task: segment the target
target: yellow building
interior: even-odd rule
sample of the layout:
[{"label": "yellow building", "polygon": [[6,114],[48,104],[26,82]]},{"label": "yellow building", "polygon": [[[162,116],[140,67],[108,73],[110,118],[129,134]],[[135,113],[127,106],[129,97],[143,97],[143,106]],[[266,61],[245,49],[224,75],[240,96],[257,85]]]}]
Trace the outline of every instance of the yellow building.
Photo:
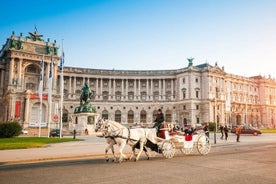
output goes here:
[{"label": "yellow building", "polygon": [[[102,117],[111,119],[127,125],[150,123],[154,121],[154,116],[157,109],[162,108],[166,122],[174,122],[181,125],[185,122],[194,123],[215,122],[228,125],[245,124],[260,127],[275,127],[276,93],[276,83],[274,79],[261,76],[247,77],[230,74],[225,72],[223,67],[215,66],[205,63],[195,66],[193,64],[193,59],[189,59],[183,68],[172,70],[120,70],[90,69],[65,66],[63,71],[64,79],[63,125],[65,129],[70,121],[75,108],[79,105],[81,89],[86,81],[93,93],[92,103]],[[42,126],[46,126],[49,121],[52,128],[57,128],[59,124],[58,116],[60,109],[60,78],[58,48],[56,42],[45,41],[42,36],[35,32],[26,37],[17,36],[13,33],[3,46],[0,52],[0,121],[17,120],[25,127],[36,127],[40,119],[40,103],[38,89],[41,68],[40,63],[44,58],[44,78],[43,83]],[[52,58],[54,62],[51,111],[49,111],[47,79]]]}]

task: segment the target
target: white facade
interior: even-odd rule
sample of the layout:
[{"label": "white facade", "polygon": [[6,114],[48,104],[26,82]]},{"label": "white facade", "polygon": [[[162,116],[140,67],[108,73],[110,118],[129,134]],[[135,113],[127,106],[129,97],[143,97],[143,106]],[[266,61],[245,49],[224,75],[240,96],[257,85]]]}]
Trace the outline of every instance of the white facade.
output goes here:
[{"label": "white facade", "polygon": [[[75,107],[79,106],[81,89],[86,81],[93,92],[92,104],[101,116],[129,125],[154,122],[154,115],[157,109],[161,108],[167,122],[174,122],[182,125],[184,121],[191,123],[217,122],[219,124],[249,124],[260,127],[275,127],[276,93],[276,83],[274,79],[258,76],[249,78],[226,73],[223,67],[213,66],[206,63],[195,66],[189,66],[187,61],[187,66],[174,70],[150,70],[144,71],[122,70],[110,70],[64,67],[64,88],[63,121],[65,128],[71,122]],[[40,61],[44,58],[45,63],[44,78],[42,122],[51,122],[52,127],[58,127],[58,121],[54,116],[59,113],[60,88],[58,63],[60,59],[53,49],[57,49],[56,44],[49,41],[35,40],[22,36],[18,37],[13,34],[7,41],[0,52],[0,100],[1,110],[0,121],[4,121],[16,119],[26,128],[39,119],[37,114],[39,106],[38,89],[40,70]],[[50,63],[52,56],[55,64],[53,72],[53,81],[52,112],[49,111],[47,84]],[[17,44],[12,47],[12,42]]]}]

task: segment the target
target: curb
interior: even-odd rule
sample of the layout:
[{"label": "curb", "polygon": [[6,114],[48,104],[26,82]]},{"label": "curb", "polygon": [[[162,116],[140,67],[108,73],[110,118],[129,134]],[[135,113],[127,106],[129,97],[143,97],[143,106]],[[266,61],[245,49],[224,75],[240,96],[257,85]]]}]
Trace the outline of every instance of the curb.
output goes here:
[{"label": "curb", "polygon": [[55,161],[60,161],[65,160],[76,159],[93,158],[100,158],[105,156],[105,154],[93,154],[89,155],[79,155],[71,156],[55,157],[44,158],[30,159],[24,160],[12,161],[0,162],[0,166],[2,165],[6,165],[21,164],[34,163]]}]

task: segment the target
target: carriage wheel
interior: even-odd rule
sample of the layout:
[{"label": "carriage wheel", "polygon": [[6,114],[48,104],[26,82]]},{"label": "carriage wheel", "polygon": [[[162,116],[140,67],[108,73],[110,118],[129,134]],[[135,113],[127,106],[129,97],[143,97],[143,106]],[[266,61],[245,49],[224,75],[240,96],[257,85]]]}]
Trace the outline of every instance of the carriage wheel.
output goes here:
[{"label": "carriage wheel", "polygon": [[173,157],[175,153],[175,146],[173,142],[166,140],[165,140],[162,145],[161,148],[163,156],[168,159]]},{"label": "carriage wheel", "polygon": [[209,138],[205,135],[200,135],[197,141],[197,149],[200,154],[204,155],[208,154],[211,148],[211,144]]}]

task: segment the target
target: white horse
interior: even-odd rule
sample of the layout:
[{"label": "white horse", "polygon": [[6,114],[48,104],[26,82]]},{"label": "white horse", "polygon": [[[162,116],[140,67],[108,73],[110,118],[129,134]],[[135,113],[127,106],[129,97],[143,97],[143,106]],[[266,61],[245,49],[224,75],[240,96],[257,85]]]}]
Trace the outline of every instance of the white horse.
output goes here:
[{"label": "white horse", "polygon": [[[112,162],[116,161],[117,159],[115,155],[114,146],[116,143],[116,142],[114,138],[114,137],[109,136],[106,131],[101,131],[102,135],[98,135],[101,137],[104,137],[106,141],[106,142],[108,145],[105,150],[105,158],[107,163],[109,161],[108,152],[111,149],[113,155],[113,159]],[[96,133],[97,131],[98,133],[98,131],[103,129],[102,119],[99,119],[95,125],[94,129]]]},{"label": "white horse", "polygon": [[[122,162],[123,159],[127,159],[126,155],[123,152],[124,149],[127,143],[128,144],[132,147],[132,153],[129,159],[131,160],[132,158],[135,154],[135,148],[139,148],[140,150],[137,155],[134,161],[138,161],[143,150],[145,150],[144,147],[147,141],[147,136],[148,132],[143,128],[137,128],[131,129],[127,128],[119,123],[109,120],[101,120],[101,124],[100,122],[97,123],[102,125],[98,129],[106,135],[113,137],[114,137],[115,142],[118,144],[119,148],[120,155],[119,162]],[[148,158],[150,157],[147,154]],[[95,131],[97,131],[96,128]]]}]

